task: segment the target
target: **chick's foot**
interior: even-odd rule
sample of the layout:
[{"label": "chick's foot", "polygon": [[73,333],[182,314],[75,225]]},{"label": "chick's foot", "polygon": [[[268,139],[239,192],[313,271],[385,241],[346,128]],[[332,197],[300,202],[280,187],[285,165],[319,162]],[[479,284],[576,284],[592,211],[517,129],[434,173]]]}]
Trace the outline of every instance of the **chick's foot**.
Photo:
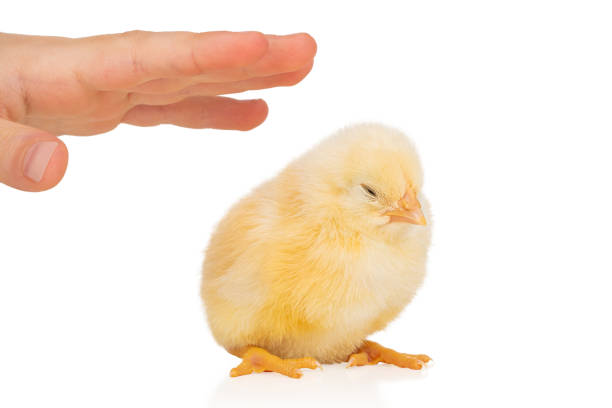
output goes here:
[{"label": "chick's foot", "polygon": [[303,375],[298,369],[305,368],[315,369],[322,366],[315,359],[309,357],[294,359],[282,359],[270,353],[263,348],[255,347],[247,347],[241,352],[237,353],[243,360],[239,365],[231,370],[230,376],[233,377],[250,374],[254,372],[258,373],[266,371],[271,372],[276,372],[292,378],[299,378]]},{"label": "chick's foot", "polygon": [[432,359],[426,355],[422,354],[415,355],[402,353],[384,347],[377,343],[370,341],[365,341],[358,351],[350,356],[348,360],[348,367],[368,365],[373,365],[381,362],[395,365],[404,368],[408,368],[416,370],[422,369],[425,364]]}]

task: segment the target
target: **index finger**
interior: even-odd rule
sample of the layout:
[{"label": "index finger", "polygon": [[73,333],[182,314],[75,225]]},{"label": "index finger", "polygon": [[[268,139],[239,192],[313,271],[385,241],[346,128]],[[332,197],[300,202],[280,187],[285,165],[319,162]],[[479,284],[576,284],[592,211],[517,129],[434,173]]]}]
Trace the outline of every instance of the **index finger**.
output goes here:
[{"label": "index finger", "polygon": [[227,69],[237,69],[254,64],[266,54],[269,46],[267,37],[259,32],[208,32],[202,33],[180,32],[156,32],[132,31],[126,33],[100,36],[80,39],[86,50],[86,56],[79,65],[79,78],[99,90],[117,90],[135,86],[141,83],[159,78],[172,77],[186,77],[200,75],[208,71],[215,71]]}]

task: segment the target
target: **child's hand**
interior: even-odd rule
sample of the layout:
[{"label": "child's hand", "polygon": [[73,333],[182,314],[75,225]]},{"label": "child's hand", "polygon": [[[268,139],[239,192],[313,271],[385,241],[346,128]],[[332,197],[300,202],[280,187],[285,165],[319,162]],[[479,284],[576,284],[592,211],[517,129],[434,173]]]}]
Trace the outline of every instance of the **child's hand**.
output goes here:
[{"label": "child's hand", "polygon": [[306,34],[279,36],[264,35],[257,32],[213,32],[205,33],[173,32],[163,33],[134,31],[120,34],[74,39],[57,37],[43,37],[0,34],[0,165],[0,182],[22,190],[39,191],[51,188],[61,180],[67,166],[68,154],[65,146],[56,136],[61,134],[90,135],[107,132],[123,122],[139,126],[153,126],[164,123],[186,127],[249,130],[261,124],[267,116],[267,104],[261,100],[240,101],[218,95],[296,84],[307,75],[312,66],[316,48],[314,40]]}]

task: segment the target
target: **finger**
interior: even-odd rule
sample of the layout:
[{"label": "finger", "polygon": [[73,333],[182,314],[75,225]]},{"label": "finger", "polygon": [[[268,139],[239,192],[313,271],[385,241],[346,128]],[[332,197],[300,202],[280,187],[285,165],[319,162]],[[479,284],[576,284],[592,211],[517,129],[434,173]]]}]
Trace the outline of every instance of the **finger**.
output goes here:
[{"label": "finger", "polygon": [[292,86],[300,82],[310,71],[312,67],[312,62],[305,67],[294,72],[279,74],[268,77],[263,77],[240,81],[224,83],[203,83],[190,86],[174,93],[158,95],[159,94],[131,93],[127,96],[130,104],[135,105],[145,104],[146,105],[165,105],[175,103],[189,97],[196,96],[211,96],[244,92],[250,90],[254,90],[285,86]]},{"label": "finger", "polygon": [[317,49],[316,43],[312,37],[305,33],[299,33],[285,36],[279,36],[267,35],[269,46],[267,51],[264,56],[253,64],[244,67],[209,70],[197,76],[198,82],[225,82],[243,80],[251,78],[262,77],[283,73],[295,71],[307,65],[314,59]]},{"label": "finger", "polygon": [[286,36],[266,36],[269,42],[268,50],[262,58],[253,64],[239,68],[226,67],[219,69],[210,70],[199,75],[178,77],[158,78],[139,84],[129,90],[135,92],[165,94],[178,91],[196,83],[215,83],[232,82],[260,77],[267,77],[283,73],[294,72],[312,64],[313,59],[316,53],[316,42],[307,34],[295,34]]},{"label": "finger", "polygon": [[208,128],[242,130],[249,130],[261,124],[266,118],[268,111],[267,104],[262,100],[238,100],[222,97],[192,97],[177,103],[161,106],[139,105],[127,112],[123,119],[124,123],[140,126],[155,126],[161,124],[172,124],[183,127],[194,128]]},{"label": "finger", "polygon": [[25,191],[42,191],[54,187],[62,178],[66,170],[68,159],[68,152],[63,142],[55,136],[40,130],[3,119],[0,119],[0,183]]},{"label": "finger", "polygon": [[259,32],[213,32],[201,33],[179,32],[155,32],[133,31],[127,33],[93,37],[81,39],[84,48],[90,55],[79,67],[79,78],[100,90],[113,90],[136,86],[141,83],[158,78],[169,77],[189,77],[213,70],[237,69],[254,63],[265,55],[269,47],[267,38]]}]

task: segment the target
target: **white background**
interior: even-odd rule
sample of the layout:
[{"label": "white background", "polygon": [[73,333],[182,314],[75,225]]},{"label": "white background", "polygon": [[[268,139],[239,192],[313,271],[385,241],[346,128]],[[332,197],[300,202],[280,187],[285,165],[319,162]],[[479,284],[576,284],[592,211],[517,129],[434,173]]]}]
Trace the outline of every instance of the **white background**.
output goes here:
[{"label": "white background", "polygon": [[[0,185],[0,407],[161,407],[290,406],[412,407],[473,406],[611,406],[611,301],[612,161],[612,9],[608,1],[479,1],[341,2],[191,1],[153,2],[56,0],[47,2],[7,1],[3,4],[0,31],[23,33],[76,36],[131,30],[257,30],[277,34],[308,31],[320,45],[312,74],[299,86],[252,93],[269,101],[270,115],[263,125],[250,133],[122,126],[107,135],[86,138],[64,137],[71,154],[67,175],[58,187],[46,193],[23,193]],[[227,372],[239,361],[215,344],[206,326],[198,294],[202,252],[215,225],[229,205],[322,138],[347,123],[373,120],[399,127],[414,139],[422,155],[435,224],[428,279],[416,299],[395,322],[372,338],[400,351],[431,354],[436,363],[422,374],[387,366],[346,369],[341,365],[306,372],[300,381],[270,373],[230,379]]]}]

